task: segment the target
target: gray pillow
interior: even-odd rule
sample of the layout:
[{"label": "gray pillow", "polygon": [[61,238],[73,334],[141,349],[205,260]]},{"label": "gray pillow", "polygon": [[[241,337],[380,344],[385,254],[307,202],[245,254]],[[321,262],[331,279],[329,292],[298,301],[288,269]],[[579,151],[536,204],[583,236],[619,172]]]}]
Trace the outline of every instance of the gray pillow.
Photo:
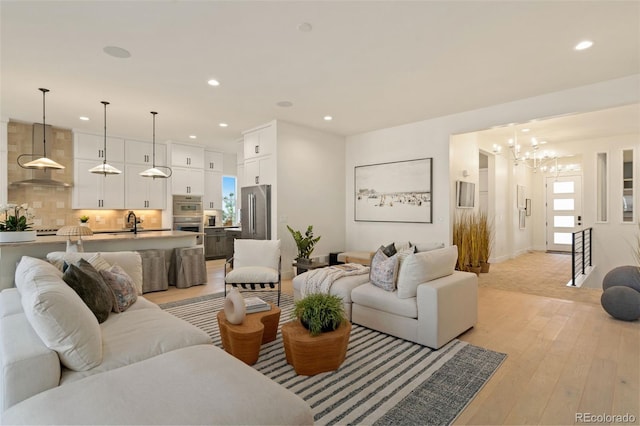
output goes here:
[{"label": "gray pillow", "polygon": [[108,318],[113,306],[113,294],[98,271],[88,262],[81,258],[76,264],[70,264],[64,273],[62,278],[80,297],[93,313],[100,324]]},{"label": "gray pillow", "polygon": [[396,254],[388,258],[383,252],[383,247],[381,246],[375,254],[371,262],[370,271],[370,283],[387,291],[395,291],[396,276],[398,268],[398,258]]},{"label": "gray pillow", "polygon": [[383,247],[381,245],[382,252],[388,257],[390,257],[396,254],[397,251],[394,243],[392,241],[392,243],[388,245]]}]

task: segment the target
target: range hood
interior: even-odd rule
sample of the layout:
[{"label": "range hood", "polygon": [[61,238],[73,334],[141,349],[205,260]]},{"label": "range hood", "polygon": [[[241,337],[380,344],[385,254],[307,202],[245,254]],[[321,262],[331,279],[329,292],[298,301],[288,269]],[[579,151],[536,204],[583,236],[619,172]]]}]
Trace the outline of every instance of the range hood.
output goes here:
[{"label": "range hood", "polygon": [[[38,186],[61,187],[70,187],[73,186],[67,183],[55,180],[51,176],[51,170],[47,169],[43,170],[34,169],[30,170],[31,178],[12,182],[11,182],[8,187]],[[33,156],[43,155],[43,145],[41,141],[44,141],[43,125],[39,123],[34,123],[32,127],[32,135],[31,152],[35,155]],[[44,128],[44,132],[46,132],[46,139],[52,141],[53,137],[52,126],[47,124]]]}]

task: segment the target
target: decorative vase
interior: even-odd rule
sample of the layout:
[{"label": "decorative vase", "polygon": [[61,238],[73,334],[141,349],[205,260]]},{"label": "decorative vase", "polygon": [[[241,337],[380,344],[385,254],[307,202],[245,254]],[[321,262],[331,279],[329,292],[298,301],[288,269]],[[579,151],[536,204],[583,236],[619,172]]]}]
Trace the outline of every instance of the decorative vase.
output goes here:
[{"label": "decorative vase", "polygon": [[478,277],[480,275],[481,271],[481,266],[469,266],[469,272],[475,273]]},{"label": "decorative vase", "polygon": [[30,230],[28,231],[12,231],[0,232],[0,243],[12,243],[21,242],[36,241],[36,231]]},{"label": "decorative vase", "polygon": [[89,226],[88,222],[80,222],[80,226],[87,227]]},{"label": "decorative vase", "polygon": [[488,273],[490,269],[490,263],[488,262],[480,262],[481,269],[481,273]]},{"label": "decorative vase", "polygon": [[229,323],[234,324],[241,324],[245,318],[246,312],[246,308],[243,296],[241,294],[238,289],[234,287],[227,295],[224,305],[224,310],[226,319]]}]

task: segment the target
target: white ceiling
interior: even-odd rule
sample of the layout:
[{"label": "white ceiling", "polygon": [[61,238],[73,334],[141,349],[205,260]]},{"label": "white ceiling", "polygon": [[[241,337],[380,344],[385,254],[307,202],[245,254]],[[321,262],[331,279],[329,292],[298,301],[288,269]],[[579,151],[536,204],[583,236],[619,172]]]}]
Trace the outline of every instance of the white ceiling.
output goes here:
[{"label": "white ceiling", "polygon": [[[197,134],[198,142],[231,152],[242,131],[276,118],[343,135],[348,135],[473,109],[629,75],[640,73],[640,2],[528,1],[497,2],[481,1],[351,1],[129,1],[0,1],[0,117],[40,123],[42,116],[41,86],[52,90],[47,96],[47,122],[58,126],[103,133],[102,100],[111,102],[108,111],[108,134],[151,139],[151,110],[157,111],[157,140],[190,141],[188,135]],[[130,50],[132,57],[123,60],[104,54],[104,46],[117,46]],[[594,48],[576,53],[572,47],[583,38],[595,41]],[[306,22],[312,25],[310,33],[297,30],[298,25]],[[213,77],[222,83],[215,89],[205,83]],[[275,105],[280,101],[290,101],[294,105],[286,109]],[[335,118],[330,123],[322,119],[327,113]],[[89,123],[78,120],[81,114],[90,117]],[[218,122],[228,122],[228,128],[219,128]]]}]

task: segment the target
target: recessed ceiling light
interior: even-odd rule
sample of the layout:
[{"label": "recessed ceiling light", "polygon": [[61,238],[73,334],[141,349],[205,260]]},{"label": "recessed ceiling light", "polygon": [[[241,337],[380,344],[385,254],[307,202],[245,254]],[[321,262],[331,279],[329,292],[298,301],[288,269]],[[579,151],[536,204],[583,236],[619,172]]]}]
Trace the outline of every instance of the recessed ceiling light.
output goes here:
[{"label": "recessed ceiling light", "polygon": [[313,28],[311,24],[307,22],[305,22],[297,25],[297,29],[301,32],[308,32],[312,31]]},{"label": "recessed ceiling light", "polygon": [[530,130],[529,128],[525,128],[521,130],[523,133],[529,132]]},{"label": "recessed ceiling light", "polygon": [[220,85],[219,81],[218,81],[214,79],[209,79],[207,83],[211,86],[213,86],[215,87]]},{"label": "recessed ceiling light", "polygon": [[282,107],[289,107],[293,106],[293,103],[289,101],[280,101],[276,103],[277,106]]},{"label": "recessed ceiling light", "polygon": [[326,121],[330,121],[334,118],[331,116],[327,115],[322,118]]},{"label": "recessed ceiling light", "polygon": [[574,49],[579,51],[587,49],[593,46],[593,42],[589,40],[585,40],[583,41],[582,41],[575,46]]},{"label": "recessed ceiling light", "polygon": [[228,124],[226,123],[219,123],[219,127],[228,127]]},{"label": "recessed ceiling light", "polygon": [[89,117],[84,116],[80,116],[79,119],[83,121],[88,121],[90,120]]},{"label": "recessed ceiling light", "polygon": [[127,58],[131,57],[131,56],[130,52],[123,48],[115,46],[107,46],[103,48],[103,51],[107,54],[113,57],[120,58]]},{"label": "recessed ceiling light", "polygon": [[198,137],[195,135],[190,135],[189,138],[191,139],[195,139]]}]

